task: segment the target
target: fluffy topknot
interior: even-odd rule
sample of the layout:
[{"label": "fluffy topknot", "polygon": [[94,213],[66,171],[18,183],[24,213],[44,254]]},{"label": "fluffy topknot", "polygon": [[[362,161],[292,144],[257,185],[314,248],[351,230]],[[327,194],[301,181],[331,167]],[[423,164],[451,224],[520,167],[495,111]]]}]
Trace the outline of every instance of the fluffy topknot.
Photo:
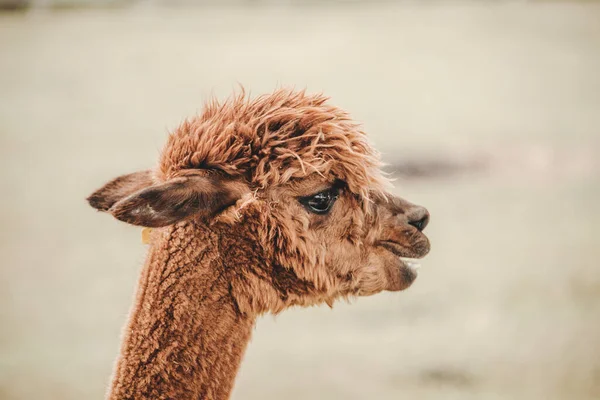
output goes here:
[{"label": "fluffy topknot", "polygon": [[320,94],[307,94],[303,91],[294,91],[290,89],[280,89],[250,100],[244,91],[221,103],[215,99],[208,101],[200,115],[184,122],[171,134],[161,156],[159,171],[163,179],[175,178],[182,170],[197,169],[216,169],[233,176],[244,176],[252,188],[263,189],[272,185],[281,185],[293,179],[300,178],[316,173],[330,180],[340,179],[346,182],[351,191],[368,200],[370,191],[382,189],[386,181],[381,172],[379,154],[370,146],[364,133],[345,111],[327,104],[328,98]]}]

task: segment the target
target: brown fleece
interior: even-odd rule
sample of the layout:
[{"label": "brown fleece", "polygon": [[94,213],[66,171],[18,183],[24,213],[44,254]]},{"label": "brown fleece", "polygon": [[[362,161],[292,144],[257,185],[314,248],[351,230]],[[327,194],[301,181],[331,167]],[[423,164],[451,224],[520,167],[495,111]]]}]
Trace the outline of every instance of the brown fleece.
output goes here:
[{"label": "brown fleece", "polygon": [[[113,180],[87,198],[92,206],[130,224],[153,227],[148,260],[144,266],[109,393],[108,400],[190,399],[227,400],[256,317],[265,313],[278,313],[291,306],[332,305],[337,298],[373,294],[386,290],[402,290],[411,285],[417,275],[401,257],[423,257],[429,250],[429,242],[422,232],[430,217],[425,209],[385,192],[378,154],[369,144],[365,135],[343,110],[327,104],[325,96],[282,90],[250,100],[243,93],[225,102],[210,101],[201,115],[185,122],[170,135],[156,170],[124,175]],[[330,198],[326,212],[311,210],[309,199]]]},{"label": "brown fleece", "polygon": [[227,257],[223,257],[221,245],[226,244],[210,231],[197,228],[194,223],[181,223],[154,234],[149,257],[143,269],[139,284],[136,302],[130,317],[109,398],[117,399],[224,399],[228,397],[255,320],[254,316],[240,313],[231,291],[232,275],[236,273],[226,265]]}]

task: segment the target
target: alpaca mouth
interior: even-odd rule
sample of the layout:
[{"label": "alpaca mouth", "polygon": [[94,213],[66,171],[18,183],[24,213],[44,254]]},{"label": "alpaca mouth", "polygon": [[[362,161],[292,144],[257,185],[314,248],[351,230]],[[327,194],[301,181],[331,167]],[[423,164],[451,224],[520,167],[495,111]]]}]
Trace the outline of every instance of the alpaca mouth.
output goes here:
[{"label": "alpaca mouth", "polygon": [[429,246],[416,246],[409,249],[393,241],[381,241],[380,245],[400,259],[401,263],[400,268],[407,270],[412,277],[413,281],[415,279],[421,266],[420,262],[416,259],[422,258],[429,252]]},{"label": "alpaca mouth", "polygon": [[408,260],[405,262],[419,263],[414,260],[422,258],[429,252],[429,243],[426,238],[424,242],[420,242],[414,245],[410,249],[394,241],[387,240],[379,242],[379,245],[383,247],[398,257],[404,260]]}]

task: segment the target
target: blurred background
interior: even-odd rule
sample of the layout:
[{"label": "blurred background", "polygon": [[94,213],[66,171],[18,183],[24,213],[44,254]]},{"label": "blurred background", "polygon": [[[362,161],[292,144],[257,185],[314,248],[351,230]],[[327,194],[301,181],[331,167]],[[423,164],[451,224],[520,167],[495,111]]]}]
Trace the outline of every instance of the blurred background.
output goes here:
[{"label": "blurred background", "polygon": [[146,248],[140,241],[140,230],[94,212],[83,199],[93,190],[117,175],[153,166],[169,130],[198,111],[209,96],[226,97],[242,83],[254,96],[285,85],[325,93],[362,123],[394,175],[397,194],[428,207],[433,219],[427,230],[433,245],[416,282],[407,292],[379,295],[329,307],[293,310],[259,321],[236,383],[232,399],[600,399],[600,3],[589,1],[418,1],[140,1],[0,0],[0,184],[0,400],[103,399]]}]

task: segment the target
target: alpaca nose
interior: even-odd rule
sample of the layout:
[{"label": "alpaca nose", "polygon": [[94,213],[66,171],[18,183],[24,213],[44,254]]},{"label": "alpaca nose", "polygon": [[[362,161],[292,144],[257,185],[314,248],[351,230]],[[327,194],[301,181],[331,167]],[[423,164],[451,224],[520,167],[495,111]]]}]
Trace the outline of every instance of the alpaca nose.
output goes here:
[{"label": "alpaca nose", "polygon": [[427,209],[423,207],[419,206],[413,206],[407,214],[408,224],[413,226],[420,231],[423,231],[429,222],[430,215]]}]

